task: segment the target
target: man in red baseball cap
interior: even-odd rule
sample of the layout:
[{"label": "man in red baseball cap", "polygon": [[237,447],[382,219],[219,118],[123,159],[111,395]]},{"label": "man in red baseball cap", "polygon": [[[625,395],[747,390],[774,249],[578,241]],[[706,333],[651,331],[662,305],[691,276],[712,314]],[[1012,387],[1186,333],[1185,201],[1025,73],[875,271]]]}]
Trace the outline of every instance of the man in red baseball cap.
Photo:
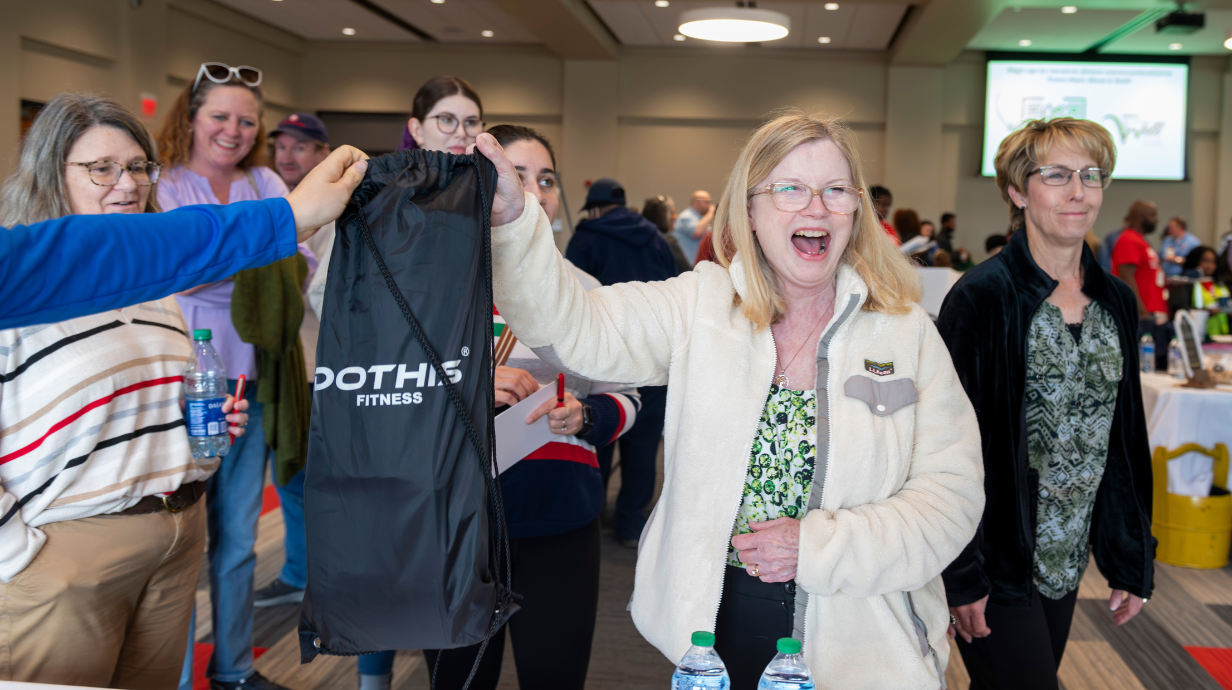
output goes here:
[{"label": "man in red baseball cap", "polygon": [[327,157],[330,151],[327,128],[319,118],[309,113],[294,113],[281,121],[276,129],[271,132],[270,137],[274,152],[275,169],[291,190],[306,176],[308,172]]}]

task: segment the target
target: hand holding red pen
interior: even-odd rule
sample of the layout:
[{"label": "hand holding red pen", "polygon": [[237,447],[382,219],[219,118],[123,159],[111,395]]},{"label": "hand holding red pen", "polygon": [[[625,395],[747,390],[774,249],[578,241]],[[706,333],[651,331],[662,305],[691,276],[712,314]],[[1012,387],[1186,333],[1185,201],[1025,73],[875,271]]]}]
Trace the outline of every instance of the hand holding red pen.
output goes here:
[{"label": "hand holding red pen", "polygon": [[560,435],[575,435],[582,429],[584,422],[581,402],[576,399],[573,394],[564,389],[564,379],[563,374],[558,376],[557,385],[557,398],[546,401],[527,418],[527,425],[532,423],[547,414],[550,429],[553,434]]}]

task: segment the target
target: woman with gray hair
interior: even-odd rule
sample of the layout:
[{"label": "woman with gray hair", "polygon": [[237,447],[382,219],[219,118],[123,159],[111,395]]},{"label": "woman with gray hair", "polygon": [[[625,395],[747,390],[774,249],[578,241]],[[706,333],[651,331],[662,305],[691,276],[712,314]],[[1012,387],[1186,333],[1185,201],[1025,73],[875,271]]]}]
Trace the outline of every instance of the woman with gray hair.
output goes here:
[{"label": "woman with gray hair", "polygon": [[[184,320],[174,299],[168,298],[57,323],[0,331],[0,596],[0,635],[7,643],[0,660],[0,679],[30,682],[159,690],[173,686],[179,675],[205,542],[204,484],[219,466],[219,457],[193,458],[180,406],[182,373],[192,350]],[[98,96],[61,94],[46,105],[28,133],[17,168],[0,190],[0,226],[23,225],[74,214],[157,213],[154,189],[161,171],[154,142],[141,123],[117,102]],[[247,414],[228,414],[233,435],[242,435]],[[140,270],[139,266],[117,266],[115,270]]]}]

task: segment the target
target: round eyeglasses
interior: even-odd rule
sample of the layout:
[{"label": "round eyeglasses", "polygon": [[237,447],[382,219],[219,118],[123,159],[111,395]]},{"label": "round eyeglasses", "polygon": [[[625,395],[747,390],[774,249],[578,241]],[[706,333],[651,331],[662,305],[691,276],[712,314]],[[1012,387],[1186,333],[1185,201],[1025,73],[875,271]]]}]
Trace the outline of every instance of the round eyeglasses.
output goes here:
[{"label": "round eyeglasses", "polygon": [[[427,117],[424,119],[435,119],[439,130],[445,134],[452,134],[457,131],[460,120],[454,115],[450,113],[444,113]],[[466,136],[477,137],[478,134],[483,132],[485,124],[483,120],[476,118],[468,118],[462,122]]]},{"label": "round eyeglasses", "polygon": [[101,186],[112,186],[117,185],[125,170],[131,175],[135,183],[140,186],[150,186],[157,182],[162,166],[158,163],[147,161],[137,161],[124,165],[109,161],[93,161],[91,162],[68,162],[67,165],[80,166],[86,168],[92,183]]},{"label": "round eyeglasses", "polygon": [[843,215],[854,213],[858,208],[865,191],[860,188],[836,185],[815,189],[801,183],[791,182],[778,182],[769,184],[750,195],[769,194],[773,203],[780,211],[792,213],[803,211],[811,204],[813,196],[820,196],[824,207],[832,213]]},{"label": "round eyeglasses", "polygon": [[1107,188],[1111,181],[1110,171],[1095,167],[1091,167],[1078,170],[1074,170],[1061,166],[1043,166],[1032,171],[1031,174],[1038,173],[1043,183],[1050,186],[1064,186],[1070,183],[1073,176],[1077,172],[1082,185],[1089,188]]}]

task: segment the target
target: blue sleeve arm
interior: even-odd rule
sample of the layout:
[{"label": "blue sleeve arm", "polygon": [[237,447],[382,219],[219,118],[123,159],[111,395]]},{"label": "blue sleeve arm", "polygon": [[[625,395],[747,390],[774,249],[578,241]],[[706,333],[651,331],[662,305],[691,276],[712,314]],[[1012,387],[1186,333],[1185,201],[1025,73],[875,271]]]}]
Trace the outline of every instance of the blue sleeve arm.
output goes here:
[{"label": "blue sleeve arm", "polygon": [[292,255],[297,250],[294,218],[289,204],[283,197],[261,201],[239,202],[225,206],[209,205],[187,206],[162,214],[74,215],[0,232],[0,329],[40,323],[52,323],[164,297],[201,284],[221,280],[241,270],[262,266]]}]

